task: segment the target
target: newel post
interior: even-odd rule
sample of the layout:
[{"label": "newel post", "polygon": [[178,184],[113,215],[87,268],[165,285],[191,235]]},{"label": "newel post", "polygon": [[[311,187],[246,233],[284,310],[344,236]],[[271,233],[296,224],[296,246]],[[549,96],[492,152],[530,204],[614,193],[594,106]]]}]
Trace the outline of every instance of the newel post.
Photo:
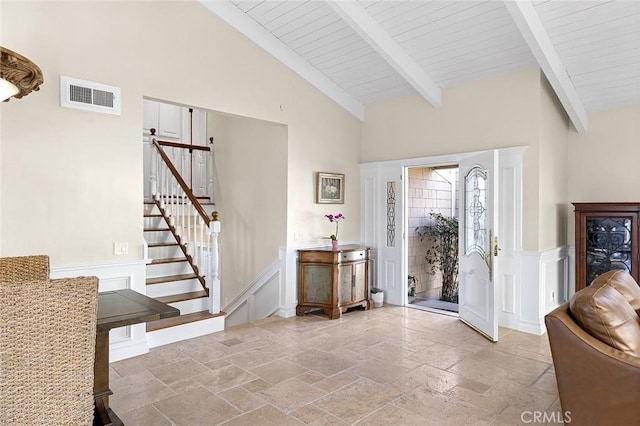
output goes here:
[{"label": "newel post", "polygon": [[210,249],[208,278],[209,296],[209,310],[211,314],[220,313],[220,288],[219,265],[219,252],[218,239],[220,231],[220,222],[218,219],[218,212],[214,211],[212,214],[212,220],[209,224],[209,245]]}]

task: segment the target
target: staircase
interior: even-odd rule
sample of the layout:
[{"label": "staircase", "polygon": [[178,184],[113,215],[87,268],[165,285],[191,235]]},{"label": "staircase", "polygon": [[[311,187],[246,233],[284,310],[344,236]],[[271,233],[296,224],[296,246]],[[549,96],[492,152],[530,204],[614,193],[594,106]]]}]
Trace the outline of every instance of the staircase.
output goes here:
[{"label": "staircase", "polygon": [[182,312],[180,316],[146,323],[148,346],[154,347],[181,340],[224,330],[224,312],[210,313],[208,292],[206,288],[204,276],[200,275],[197,267],[190,262],[191,256],[187,255],[185,248],[179,244],[178,238],[154,201],[144,201],[144,234],[148,249],[148,256],[151,261],[146,268],[146,295],[177,308]]},{"label": "staircase", "polygon": [[[209,153],[211,148],[157,140],[155,129],[151,129],[151,154],[149,184],[153,199],[144,201],[144,235],[148,250],[147,257],[150,261],[146,268],[146,295],[179,309],[181,316],[146,323],[147,339],[150,348],[223,330],[225,313],[220,311],[220,283],[218,271],[218,235],[221,227],[215,212],[211,217],[203,207],[211,198],[200,193],[195,194],[182,176],[192,176],[192,161],[185,161],[185,153],[197,150]],[[205,179],[200,177],[200,190],[204,187]],[[178,161],[177,166],[171,159]]]}]

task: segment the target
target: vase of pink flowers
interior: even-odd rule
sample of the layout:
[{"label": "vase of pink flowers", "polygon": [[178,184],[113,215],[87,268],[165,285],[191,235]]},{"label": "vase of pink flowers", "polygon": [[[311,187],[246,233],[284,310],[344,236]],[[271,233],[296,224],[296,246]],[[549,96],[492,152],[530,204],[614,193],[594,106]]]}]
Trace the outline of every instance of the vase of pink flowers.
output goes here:
[{"label": "vase of pink flowers", "polygon": [[345,216],[341,213],[335,214],[337,215],[329,214],[325,215],[325,216],[331,223],[335,223],[336,228],[335,229],[335,233],[329,236],[331,240],[332,244],[332,249],[335,249],[334,250],[338,248],[338,237],[339,225],[339,221],[345,219]]}]

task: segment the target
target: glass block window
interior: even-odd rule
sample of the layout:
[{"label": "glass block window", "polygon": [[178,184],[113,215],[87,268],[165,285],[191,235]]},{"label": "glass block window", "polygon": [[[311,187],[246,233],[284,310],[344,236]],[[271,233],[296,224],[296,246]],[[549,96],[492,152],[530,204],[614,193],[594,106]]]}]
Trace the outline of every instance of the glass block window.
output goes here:
[{"label": "glass block window", "polygon": [[395,186],[395,182],[387,182],[387,247],[395,247],[395,239],[396,229],[395,225],[396,205]]},{"label": "glass block window", "polygon": [[475,251],[484,258],[487,251],[487,217],[486,213],[487,207],[487,171],[483,168],[479,166],[475,166],[469,170],[465,178],[465,254],[469,255]]}]

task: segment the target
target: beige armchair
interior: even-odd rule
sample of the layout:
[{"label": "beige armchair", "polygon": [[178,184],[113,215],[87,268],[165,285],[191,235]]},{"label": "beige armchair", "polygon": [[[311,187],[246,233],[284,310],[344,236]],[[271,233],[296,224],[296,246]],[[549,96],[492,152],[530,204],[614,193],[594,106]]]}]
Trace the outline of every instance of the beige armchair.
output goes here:
[{"label": "beige armchair", "polygon": [[[93,423],[94,406],[93,401],[94,363],[96,331],[98,279],[93,277],[53,280],[20,280],[24,275],[21,271],[9,272],[3,269],[0,275],[0,403],[1,423],[8,425],[42,425],[46,424],[89,425]],[[36,270],[42,272],[42,263],[35,262]]]},{"label": "beige armchair", "polygon": [[545,319],[553,360],[562,410],[567,423],[579,425],[625,425],[638,424],[640,416],[640,319],[635,311],[640,305],[640,289],[630,275],[621,271],[611,271],[596,278],[590,286],[577,292],[571,299],[547,315]]}]

